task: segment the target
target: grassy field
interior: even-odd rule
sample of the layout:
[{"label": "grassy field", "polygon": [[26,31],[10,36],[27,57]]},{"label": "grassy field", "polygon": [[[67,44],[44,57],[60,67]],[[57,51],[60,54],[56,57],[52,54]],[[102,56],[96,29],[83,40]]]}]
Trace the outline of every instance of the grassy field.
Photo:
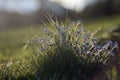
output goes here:
[{"label": "grassy field", "polygon": [[[16,78],[15,80],[17,79],[20,80],[24,79],[25,80],[32,80],[35,78],[30,75],[34,74],[35,69],[34,68],[32,72],[31,69],[32,71],[32,64],[28,64],[31,62],[27,60],[28,57],[28,60],[31,54],[27,54],[30,52],[28,51],[26,51],[25,48],[28,41],[34,39],[37,33],[39,36],[43,35],[42,30],[42,29],[45,28],[40,25],[36,27],[33,26],[24,28],[17,29],[17,28],[5,30],[6,31],[0,31],[0,68],[1,66],[1,65],[8,66],[6,65],[13,61],[12,65],[14,62],[14,66],[11,67],[16,69],[13,69],[17,71],[18,67],[21,66],[21,70],[22,71],[18,70],[18,75],[16,75]],[[87,20],[83,21],[84,27],[88,30],[92,32],[93,31],[97,30],[99,27],[100,29],[96,35],[97,38],[101,38],[110,39],[109,31],[116,26],[120,24],[120,16],[111,16],[113,17],[98,18],[100,19]],[[119,80],[118,78],[114,78],[119,74],[117,70],[120,69],[119,67],[120,63],[120,62],[119,58],[118,61],[111,66],[115,65],[115,67],[111,68],[113,69],[107,71],[106,74],[109,73],[111,74],[109,75],[108,76],[108,80]],[[9,72],[8,75],[7,75],[8,77],[4,80],[9,80],[8,79],[10,74]],[[12,77],[15,77],[15,76],[14,72],[12,75],[11,73]],[[29,77],[29,79],[24,77],[27,77],[25,76]],[[5,79],[2,79],[0,76],[0,80],[1,79],[3,80]],[[25,67],[23,66],[29,66],[27,67],[23,68]],[[95,75],[98,77],[99,77],[99,75]],[[21,78],[17,78],[19,77],[21,76]],[[23,64],[25,65],[20,65]],[[23,71],[25,70],[26,72]],[[34,79],[37,80],[39,79]],[[119,41],[118,39],[117,41]],[[15,66],[16,65],[18,66]],[[30,77],[31,76],[31,79]]]}]

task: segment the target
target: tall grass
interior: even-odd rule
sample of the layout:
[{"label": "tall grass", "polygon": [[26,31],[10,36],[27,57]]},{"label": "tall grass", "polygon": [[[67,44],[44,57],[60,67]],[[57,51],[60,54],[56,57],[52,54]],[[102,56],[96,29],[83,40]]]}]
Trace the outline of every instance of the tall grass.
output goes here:
[{"label": "tall grass", "polygon": [[46,37],[42,38],[36,39],[30,44],[33,50],[33,53],[37,55],[36,63],[34,64],[36,68],[36,75],[38,79],[47,80],[73,80],[71,79],[80,80],[84,80],[88,79],[93,76],[104,66],[108,64],[111,58],[115,55],[114,50],[118,48],[118,44],[115,42],[110,41],[107,43],[98,45],[97,43],[97,39],[93,38],[94,34],[96,34],[97,30],[96,31],[91,33],[91,32],[85,30],[82,26],[83,26],[81,22],[79,21],[72,24],[68,24],[68,26],[62,25],[64,24],[59,25],[59,23],[52,20],[51,19],[50,25],[46,25],[49,26],[51,26],[48,28],[43,30],[45,31]]},{"label": "tall grass", "polygon": [[[102,68],[108,66],[114,55],[116,55],[114,51],[118,49],[118,44],[115,42],[110,41],[104,44],[98,43],[98,41],[94,36],[97,32],[99,29],[92,32],[86,30],[83,25],[80,21],[69,23],[66,20],[65,23],[59,23],[50,19],[50,23],[45,25],[44,27],[48,27],[43,30],[43,34],[40,30],[40,34],[45,35],[41,37],[39,35],[35,35],[35,38],[34,38],[27,43],[23,48],[24,49],[22,53],[24,53],[24,55],[22,54],[19,58],[9,61],[6,63],[0,64],[0,80],[87,80],[91,79],[95,76],[97,76],[97,73],[101,72]],[[109,80],[109,79],[113,80],[117,80],[117,73],[116,68],[111,69],[113,70],[109,70],[105,73],[107,77],[105,80]],[[99,78],[98,76],[96,80],[98,79]]]}]

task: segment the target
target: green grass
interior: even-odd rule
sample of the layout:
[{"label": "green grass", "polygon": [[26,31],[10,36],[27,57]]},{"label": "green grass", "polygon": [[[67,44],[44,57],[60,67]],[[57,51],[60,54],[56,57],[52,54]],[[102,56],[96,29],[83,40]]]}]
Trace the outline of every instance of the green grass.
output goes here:
[{"label": "green grass", "polygon": [[[29,63],[32,61],[27,61],[32,59],[30,58],[37,58],[33,56],[31,56],[31,49],[30,51],[25,49],[27,41],[34,39],[35,37],[37,38],[39,36],[43,36],[43,33],[41,32],[44,27],[43,27],[39,25],[38,27],[30,26],[32,27],[23,28],[17,29],[18,28],[14,29],[9,29],[4,31],[0,31],[0,72],[1,70],[1,66],[6,67],[7,65],[8,64],[12,62],[12,65],[11,65],[9,74],[6,76],[10,77],[8,76],[16,77],[16,79],[22,80],[22,78],[27,80],[31,80],[30,79],[30,78],[28,79],[28,77],[32,76],[30,77],[34,78],[33,75],[35,71],[34,67],[31,66],[33,65]],[[119,24],[120,24],[120,16],[113,16],[109,17],[102,18],[91,20],[87,20],[83,21],[84,26],[87,30],[91,31],[95,31],[96,29],[100,28],[100,30],[97,34],[96,37],[100,38],[105,37],[103,38],[107,38],[109,37],[108,32],[109,29]],[[112,75],[113,78],[110,80],[118,80],[114,78],[114,76],[115,78],[117,74],[116,72],[116,68],[113,68],[113,69],[105,73],[108,74],[108,77],[107,79],[111,78]],[[118,64],[116,63],[118,67],[120,61],[118,61]],[[18,69],[18,75],[16,75],[16,73]],[[14,70],[16,71],[16,72],[11,71]],[[110,77],[109,73],[111,73],[111,75]],[[31,31],[31,28],[34,29]],[[26,67],[26,66],[30,66],[31,67]],[[10,67],[6,68],[6,69],[10,69],[8,68]],[[20,77],[21,75],[21,79],[19,79]],[[19,68],[20,66],[21,70]],[[37,34],[38,36],[35,35]],[[0,78],[1,80],[1,75]],[[19,62],[21,63],[18,63]]]},{"label": "green grass", "polygon": [[[6,61],[11,59],[12,59],[12,58],[23,54],[24,52],[23,53],[22,49],[25,45],[28,40],[29,39],[33,38],[31,37],[34,36],[30,28],[31,27],[27,28],[29,27],[25,28],[23,28],[17,29],[18,28],[12,29],[14,28],[2,31],[0,31],[0,63],[4,62],[8,62]],[[35,29],[36,33],[35,33],[36,35],[38,31],[39,32],[38,30],[40,30],[39,26],[36,30],[36,26],[35,28],[33,26],[33,31]]]},{"label": "green grass", "polygon": [[[13,50],[17,50],[23,47],[25,43],[25,40],[26,42],[28,36],[31,36],[28,34],[32,34],[32,30],[31,32],[30,27],[26,27],[28,28],[24,28],[16,29],[18,28],[14,29],[9,29],[5,31],[0,31],[0,53],[6,55],[7,53],[7,55],[16,53],[17,52]],[[114,16],[110,17],[106,17],[102,19],[103,18],[98,19],[88,20],[83,21],[84,27],[90,31],[93,31],[99,28],[100,28],[100,30],[101,34],[98,33],[98,37],[100,35],[104,36],[103,32],[105,33],[111,28],[119,24],[120,24],[120,16]],[[35,33],[33,34],[40,34],[41,32],[40,33],[42,26],[38,26],[38,27],[31,26],[31,27]],[[12,51],[14,52],[11,52]]]}]

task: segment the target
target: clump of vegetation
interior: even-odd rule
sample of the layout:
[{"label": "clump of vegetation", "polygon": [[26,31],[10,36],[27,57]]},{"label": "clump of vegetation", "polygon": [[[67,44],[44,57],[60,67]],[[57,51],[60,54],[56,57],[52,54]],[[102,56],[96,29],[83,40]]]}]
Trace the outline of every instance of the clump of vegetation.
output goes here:
[{"label": "clump of vegetation", "polygon": [[85,80],[94,75],[99,70],[104,66],[108,64],[112,57],[113,56],[115,55],[114,51],[117,47],[118,49],[118,44],[115,42],[109,41],[108,43],[99,45],[98,46],[97,39],[93,38],[94,34],[99,30],[95,30],[97,31],[91,33],[85,30],[80,22],[75,23],[72,25],[67,25],[70,27],[63,26],[65,25],[60,25],[52,20],[49,26],[52,26],[52,30],[51,28],[44,29],[46,36],[45,38],[41,38],[33,41],[31,45],[32,48],[34,53],[38,56],[36,59],[35,63],[34,61],[34,65],[36,68],[36,73],[35,75],[37,79],[46,80],[75,80]]},{"label": "clump of vegetation", "polygon": [[31,65],[31,64],[27,62],[27,59],[26,61],[22,60],[19,60],[15,61],[14,62],[12,61],[6,62],[8,63],[0,64],[0,80],[31,80],[35,78],[34,75],[34,70]]},{"label": "clump of vegetation", "polygon": [[[1,62],[0,67],[0,80],[84,80],[89,79],[94,80],[107,80],[111,79],[113,80],[118,79],[117,76],[117,69],[116,67],[107,71],[106,70],[104,75],[108,77],[104,79],[105,78],[98,79],[99,77],[97,76],[100,74],[100,76],[102,75],[100,72],[98,75],[96,73],[100,71],[104,66],[106,67],[113,58],[115,54],[118,44],[115,42],[109,41],[108,43],[104,44],[98,43],[97,39],[94,38],[94,35],[98,30],[92,33],[84,29],[82,24],[78,21],[78,22],[69,23],[69,24],[65,21],[66,24],[59,24],[59,23],[52,20],[50,20],[50,24],[44,26],[42,27],[48,26],[48,28],[44,29],[44,32],[43,37],[38,36],[35,34],[36,39],[35,37],[32,41],[28,41],[28,45],[25,45],[21,51],[20,50],[21,55],[19,59],[17,56],[14,60],[13,55],[12,58],[13,59],[0,61]],[[95,28],[94,24],[93,23],[93,28]],[[39,35],[42,35],[41,31]],[[9,43],[9,38],[8,41]]]}]

